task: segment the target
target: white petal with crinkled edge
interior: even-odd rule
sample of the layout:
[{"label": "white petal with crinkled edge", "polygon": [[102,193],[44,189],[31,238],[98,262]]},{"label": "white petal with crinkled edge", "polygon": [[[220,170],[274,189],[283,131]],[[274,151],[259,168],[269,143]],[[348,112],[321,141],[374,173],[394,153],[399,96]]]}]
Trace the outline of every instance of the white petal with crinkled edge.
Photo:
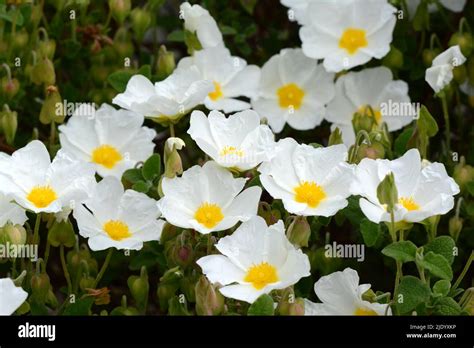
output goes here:
[{"label": "white petal with crinkled edge", "polygon": [[0,316],[9,316],[13,314],[24,302],[28,298],[28,293],[20,287],[15,286],[13,280],[9,278],[0,279]]}]

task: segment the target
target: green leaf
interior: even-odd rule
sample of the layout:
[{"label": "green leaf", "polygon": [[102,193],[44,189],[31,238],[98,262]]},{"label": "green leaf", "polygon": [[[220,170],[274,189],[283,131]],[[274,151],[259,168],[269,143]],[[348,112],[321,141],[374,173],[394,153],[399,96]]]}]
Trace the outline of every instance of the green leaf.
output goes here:
[{"label": "green leaf", "polygon": [[171,42],[184,42],[185,39],[184,32],[183,30],[174,30],[168,35],[167,40]]},{"label": "green leaf", "polygon": [[468,182],[466,185],[467,190],[471,196],[474,196],[474,181],[470,181],[472,182]]},{"label": "green leaf", "polygon": [[396,293],[394,297],[396,307],[401,314],[405,314],[409,312],[414,310],[417,306],[429,300],[431,293],[431,291],[429,287],[419,279],[413,276],[405,276],[402,277]]},{"label": "green leaf", "polygon": [[2,4],[0,6],[0,18],[9,22],[12,23],[15,16],[16,14],[16,25],[21,27],[22,25],[23,27],[24,19],[22,13],[15,8],[10,8],[7,12],[6,5]]},{"label": "green leaf", "polygon": [[63,313],[63,315],[68,316],[85,316],[90,315],[90,311],[92,306],[94,302],[94,298],[92,297],[88,297],[81,299],[77,299],[75,303],[72,303],[67,306]]},{"label": "green leaf", "polygon": [[454,252],[456,247],[455,242],[450,236],[441,236],[436,238],[428,244],[423,247],[426,254],[430,251],[434,252],[435,254],[439,254],[445,257],[449,264],[452,264],[454,260]]},{"label": "green leaf", "polygon": [[394,149],[396,153],[400,154],[404,154],[407,150],[408,142],[414,131],[413,127],[409,127],[405,129],[404,129],[402,133],[395,139],[394,145]]},{"label": "green leaf", "polygon": [[179,295],[181,296],[174,296],[168,301],[169,305],[168,313],[172,316],[189,316],[191,315],[188,310],[187,306],[187,302],[184,297],[184,295]]},{"label": "green leaf", "polygon": [[249,308],[247,314],[251,316],[273,316],[274,314],[274,303],[272,297],[266,294],[262,294]]},{"label": "green leaf", "polygon": [[426,253],[422,259],[417,261],[418,264],[427,270],[435,276],[439,277],[439,278],[448,280],[452,280],[453,276],[452,270],[450,265],[448,261],[447,261],[445,257],[439,254],[435,254],[435,253],[431,251]]},{"label": "green leaf", "polygon": [[133,183],[132,189],[138,192],[145,193],[147,193],[152,186],[152,185],[150,182],[146,181],[140,181],[134,184]]},{"label": "green leaf", "polygon": [[137,74],[143,75],[149,79],[151,78],[151,66],[147,64],[140,67],[140,68],[137,72]]},{"label": "green leaf", "polygon": [[142,173],[143,177],[147,180],[152,180],[157,177],[161,175],[161,158],[159,154],[154,154],[146,160],[142,168]]},{"label": "green leaf", "polygon": [[443,297],[436,301],[436,303],[434,307],[434,314],[443,316],[458,315],[461,313],[462,309],[459,305],[453,298],[449,297]]},{"label": "green leaf", "polygon": [[422,104],[419,114],[419,118],[417,122],[418,129],[421,130],[419,131],[429,137],[433,137],[434,136],[438,133],[439,129],[436,121],[425,106],[423,105]]},{"label": "green leaf", "polygon": [[109,75],[107,79],[110,85],[116,90],[120,93],[124,92],[126,88],[127,84],[129,80],[134,74],[132,71],[128,71],[122,70],[121,71],[117,71]]},{"label": "green leaf", "polygon": [[447,296],[450,290],[451,286],[450,282],[447,280],[438,280],[433,286],[433,292],[440,295],[445,296]]},{"label": "green leaf", "polygon": [[367,219],[365,219],[361,222],[360,226],[360,230],[365,244],[369,247],[370,247],[374,246],[379,236],[380,232],[380,230],[379,225],[372,222]]},{"label": "green leaf", "polygon": [[402,263],[406,262],[415,261],[415,257],[417,248],[415,244],[410,241],[401,241],[397,242],[387,245],[382,251],[382,255],[383,254],[394,259],[402,262]]},{"label": "green leaf", "polygon": [[257,3],[257,0],[240,0],[240,3],[245,10],[250,14],[252,15],[255,7]]},{"label": "green leaf", "polygon": [[235,35],[237,34],[237,30],[234,28],[230,26],[227,26],[224,25],[220,26],[221,33],[224,35]]},{"label": "green leaf", "polygon": [[130,183],[134,184],[136,183],[144,180],[141,169],[133,168],[125,171],[122,177],[125,180]]}]

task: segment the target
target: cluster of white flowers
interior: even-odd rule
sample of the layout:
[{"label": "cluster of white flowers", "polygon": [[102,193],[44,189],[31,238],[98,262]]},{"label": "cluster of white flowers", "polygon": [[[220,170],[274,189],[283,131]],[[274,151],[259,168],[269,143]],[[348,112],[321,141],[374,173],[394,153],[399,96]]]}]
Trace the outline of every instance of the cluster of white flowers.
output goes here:
[{"label": "cluster of white flowers", "polygon": [[[382,112],[382,103],[410,102],[407,82],[393,79],[390,69],[380,67],[342,74],[335,80],[335,73],[384,57],[389,51],[396,19],[396,9],[385,0],[281,0],[290,8],[301,27],[302,48],[285,49],[271,58],[261,69],[230,53],[225,46],[216,22],[200,5],[181,4],[186,29],[196,34],[202,47],[191,56],[182,59],[173,73],[163,81],[154,83],[139,74],[130,78],[125,91],[112,99],[122,110],[104,104],[93,113],[80,109],[63,125],[59,127],[61,148],[52,161],[43,142],[34,141],[10,155],[0,154],[0,225],[7,223],[24,224],[26,217],[25,212],[67,214],[72,210],[82,236],[86,238],[92,251],[110,248],[140,250],[145,242],[159,239],[165,222],[186,229],[193,229],[203,234],[227,230],[242,222],[232,234],[220,239],[216,246],[220,254],[206,256],[196,261],[210,281],[222,285],[220,291],[224,296],[252,303],[259,295],[291,286],[310,274],[309,258],[287,240],[282,220],[269,227],[257,214],[262,189],[257,186],[246,187],[247,179],[234,177],[233,173],[255,169],[263,188],[275,199],[281,199],[288,213],[303,216],[332,216],[348,205],[348,196],[359,195],[361,209],[368,219],[376,223],[391,220],[386,208],[377,198],[377,187],[388,173],[393,172],[399,195],[395,211],[395,221],[419,222],[433,215],[445,214],[452,209],[459,188],[440,163],[433,163],[423,168],[418,150],[410,150],[402,157],[393,161],[365,159],[357,165],[347,163],[348,147],[356,140],[351,121],[355,113],[370,107],[377,125],[386,123],[389,131],[399,130],[411,122],[416,115],[410,114],[393,116]],[[126,170],[147,159],[154,151],[155,130],[143,126],[145,116],[164,124],[174,123],[197,106],[202,104],[211,111],[208,116],[200,111],[192,111],[188,134],[211,159],[202,166],[193,166],[174,178],[164,177],[161,182],[162,198],[158,201],[132,190],[125,190],[119,179]],[[322,304],[306,303],[307,314],[385,314],[387,305],[369,303],[360,297],[371,285],[360,285],[356,270],[347,269],[319,279],[314,289]],[[286,123],[296,130],[312,130],[324,119],[341,129],[345,144],[317,148],[285,138],[275,142],[274,134],[282,131]],[[434,60],[425,78],[437,93],[452,80],[453,59],[459,64],[465,62],[457,46]],[[12,280],[1,279],[0,284],[0,314],[11,314],[26,298],[26,292],[13,286]],[[240,111],[227,117],[217,110],[227,113]],[[95,174],[103,178],[98,183]]]}]

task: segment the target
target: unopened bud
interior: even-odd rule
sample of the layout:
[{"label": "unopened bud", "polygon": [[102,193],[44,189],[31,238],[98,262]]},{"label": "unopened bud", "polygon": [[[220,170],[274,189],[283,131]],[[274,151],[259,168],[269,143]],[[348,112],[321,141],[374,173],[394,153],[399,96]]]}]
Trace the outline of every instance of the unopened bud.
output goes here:
[{"label": "unopened bud", "polygon": [[453,174],[453,177],[456,182],[459,186],[462,192],[466,189],[466,185],[474,180],[474,168],[471,166],[466,164],[464,156],[462,156],[459,163],[455,166]]},{"label": "unopened bud", "polygon": [[296,216],[292,217],[292,221],[287,230],[287,237],[290,242],[298,248],[303,247],[307,247],[309,239],[311,235],[311,228],[305,216]]},{"label": "unopened bud", "polygon": [[13,144],[16,135],[18,124],[18,119],[17,112],[11,111],[7,105],[4,105],[4,110],[0,114],[0,127],[5,135],[6,141],[9,145]]},{"label": "unopened bud", "polygon": [[361,113],[362,112],[356,112],[353,117],[352,122],[355,133],[357,134],[362,130],[366,131],[366,132],[370,133],[376,124],[375,120],[375,116],[372,115],[373,111],[371,108],[367,108],[367,110],[365,110]]},{"label": "unopened bud", "polygon": [[343,143],[342,134],[342,133],[338,127],[336,127],[332,132],[329,137],[328,144],[328,146],[336,145],[341,144]]},{"label": "unopened bud", "polygon": [[163,79],[170,75],[174,70],[176,65],[174,56],[173,52],[168,52],[165,46],[163,45],[162,45],[159,50],[157,64],[157,70],[159,77]]},{"label": "unopened bud", "polygon": [[6,96],[7,99],[11,99],[18,93],[20,85],[18,80],[15,78],[10,79],[7,77],[3,77],[0,82],[2,94]]},{"label": "unopened bud", "polygon": [[55,73],[54,66],[51,60],[47,58],[44,58],[34,66],[31,72],[31,81],[35,84],[40,85],[42,84],[47,86],[54,85],[56,81],[56,77]]},{"label": "unopened bud", "polygon": [[56,221],[50,230],[48,236],[48,240],[53,247],[57,247],[61,245],[70,248],[74,246],[76,241],[76,237],[73,226],[69,220],[67,220],[60,222]]},{"label": "unopened bud", "polygon": [[147,271],[145,266],[142,266],[140,276],[129,276],[127,283],[131,293],[137,304],[137,307],[143,311],[145,310],[148,299],[149,289],[149,284]]},{"label": "unopened bud", "polygon": [[152,18],[149,12],[143,9],[137,7],[137,8],[133,9],[131,13],[132,28],[135,33],[137,38],[141,41],[146,31],[149,27],[151,23]]},{"label": "unopened bud", "polygon": [[185,145],[184,141],[179,138],[172,137],[168,138],[165,144],[164,157],[165,168],[164,177],[172,178],[178,175],[182,174],[183,170],[181,158],[177,150],[181,150]]},{"label": "unopened bud", "polygon": [[393,173],[391,172],[385,176],[385,177],[380,183],[377,188],[377,197],[380,203],[386,205],[389,212],[393,211],[395,206],[398,202],[398,193]]},{"label": "unopened bud", "polygon": [[37,274],[35,272],[31,278],[31,287],[33,295],[37,301],[41,302],[39,303],[44,303],[46,300],[51,287],[49,276],[45,273],[41,273]]},{"label": "unopened bud", "polygon": [[199,315],[217,315],[221,314],[224,310],[225,299],[215,286],[210,283],[205,276],[201,276],[196,284],[195,290],[196,294],[196,313]]},{"label": "unopened bud", "polygon": [[129,0],[109,0],[109,7],[113,18],[121,25],[129,14],[131,9],[131,1]]},{"label": "unopened bud", "polygon": [[375,142],[374,142],[369,146],[370,145],[364,143],[359,146],[357,150],[356,161],[356,163],[359,163],[362,159],[366,158],[375,159],[384,158],[385,154],[385,150],[382,144]]}]

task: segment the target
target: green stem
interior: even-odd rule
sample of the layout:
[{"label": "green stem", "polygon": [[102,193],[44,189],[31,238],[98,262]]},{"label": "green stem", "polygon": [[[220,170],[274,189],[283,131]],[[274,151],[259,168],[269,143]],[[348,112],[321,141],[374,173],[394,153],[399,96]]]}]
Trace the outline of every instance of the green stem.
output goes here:
[{"label": "green stem", "polygon": [[[394,294],[396,294],[402,273],[402,264],[400,261],[396,260],[396,275],[394,289]],[[394,215],[393,208],[390,212],[391,223],[390,226],[390,232],[393,242],[397,242],[397,237],[395,227]]]},{"label": "green stem", "polygon": [[56,133],[56,125],[54,121],[52,121],[50,125],[50,133],[49,144],[50,152],[51,152],[53,147],[55,143]]},{"label": "green stem", "polygon": [[64,274],[65,278],[67,282],[68,291],[68,295],[70,295],[72,292],[72,284],[69,272],[67,266],[64,251],[64,245],[61,244],[60,247],[60,258]]},{"label": "green stem", "polygon": [[45,268],[46,270],[47,263],[49,259],[50,252],[51,246],[49,239],[47,241],[44,257],[44,262]]},{"label": "green stem", "polygon": [[212,250],[212,234],[210,233],[208,234],[207,245],[207,254],[210,255]]},{"label": "green stem", "polygon": [[105,260],[100,271],[95,280],[93,286],[94,289],[97,288],[97,287],[105,272],[110,262],[113,252],[113,248],[110,248],[107,255]]},{"label": "green stem", "polygon": [[170,133],[170,137],[175,137],[175,133],[174,124],[170,123],[169,127]]},{"label": "green stem", "polygon": [[39,229],[41,221],[41,213],[38,213],[36,216],[35,227],[34,225],[33,243],[35,245],[39,245]]},{"label": "green stem", "polygon": [[463,269],[460,275],[457,279],[451,290],[452,293],[460,284],[470,267],[472,262],[474,261],[474,251],[472,251],[470,256]]},{"label": "green stem", "polygon": [[450,118],[449,114],[447,101],[446,94],[442,93],[440,96],[442,104],[443,113],[445,122],[445,134],[448,153],[448,157],[450,156],[451,152],[451,137],[450,122]]}]

